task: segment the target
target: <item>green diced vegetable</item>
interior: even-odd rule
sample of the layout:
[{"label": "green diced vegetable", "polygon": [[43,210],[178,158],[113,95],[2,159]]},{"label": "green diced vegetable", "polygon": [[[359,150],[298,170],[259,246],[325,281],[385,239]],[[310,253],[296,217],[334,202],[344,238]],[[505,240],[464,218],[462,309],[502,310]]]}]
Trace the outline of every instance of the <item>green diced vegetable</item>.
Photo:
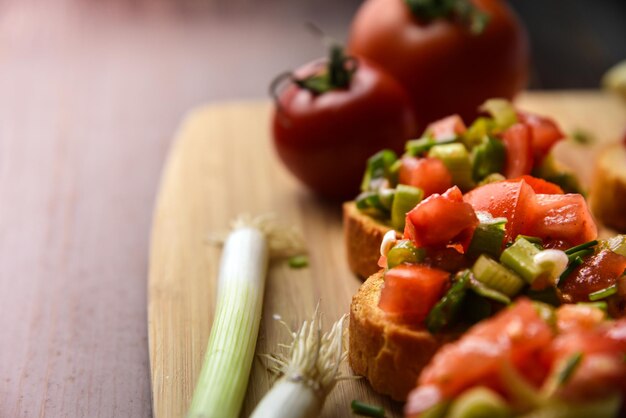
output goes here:
[{"label": "green diced vegetable", "polygon": [[596,301],[604,299],[617,293],[618,287],[617,289],[617,284],[614,284],[608,287],[589,294],[589,300],[592,301]]},{"label": "green diced vegetable", "polygon": [[398,159],[396,153],[390,150],[381,150],[368,159],[366,171],[361,186],[361,190],[363,191],[378,190],[377,182],[378,183],[385,179],[390,180],[390,170],[393,165]]},{"label": "green diced vegetable", "polygon": [[608,249],[622,256],[626,256],[626,235],[617,235],[606,240],[600,242],[600,248],[604,249]]},{"label": "green diced vegetable", "polygon": [[433,146],[438,145],[454,143],[456,140],[456,138],[451,138],[443,140],[437,140],[431,137],[427,136],[418,139],[407,141],[406,146],[405,144],[406,153],[411,156],[419,156],[429,151]]},{"label": "green diced vegetable", "polygon": [[517,112],[510,101],[503,99],[488,99],[481,107],[482,110],[490,114],[494,120],[500,132],[506,129],[517,122]]},{"label": "green diced vegetable", "polygon": [[390,211],[392,207],[395,195],[395,189],[384,188],[379,190],[378,195],[379,203],[386,211]]},{"label": "green diced vegetable", "polygon": [[577,352],[568,358],[560,369],[557,376],[557,384],[561,385],[565,384],[573,375],[580,364],[583,358],[583,352]]},{"label": "green diced vegetable", "polygon": [[490,118],[484,117],[478,117],[470,126],[463,135],[462,138],[465,144],[469,149],[481,143],[485,137],[490,136],[495,133],[496,124],[494,120]]},{"label": "green diced vegetable", "polygon": [[499,173],[492,173],[486,177],[481,181],[478,184],[478,186],[482,186],[488,184],[501,181],[506,180],[506,177]]},{"label": "green diced vegetable", "polygon": [[387,265],[389,269],[403,263],[418,263],[424,260],[425,254],[425,250],[422,248],[418,248],[409,240],[399,240],[393,248],[391,248],[387,254]]},{"label": "green diced vegetable", "polygon": [[396,188],[395,195],[391,209],[391,223],[393,228],[397,230],[404,230],[406,213],[415,207],[423,198],[424,194],[422,190],[416,187],[400,184]]},{"label": "green diced vegetable", "polygon": [[489,287],[511,297],[517,294],[526,283],[518,275],[501,264],[485,255],[481,255],[476,261],[472,268],[473,273],[475,278]]},{"label": "green diced vegetable", "polygon": [[524,238],[519,238],[512,245],[503,251],[500,257],[500,262],[525,279],[528,283],[532,284],[539,277],[547,273],[534,260],[534,256],[541,251],[532,243]]},{"label": "green diced vegetable", "polygon": [[457,274],[457,279],[446,293],[432,309],[426,318],[426,328],[433,334],[435,334],[445,327],[449,325],[453,322],[466,294],[470,275],[469,271],[465,271]]},{"label": "green diced vegetable", "polygon": [[515,240],[524,239],[536,245],[537,246],[541,247],[540,250],[543,249],[543,241],[540,237],[536,237],[527,235],[518,235]]},{"label": "green diced vegetable", "polygon": [[608,311],[608,304],[604,301],[597,301],[593,302],[579,302],[575,305],[580,306],[587,306],[604,311],[605,315]]},{"label": "green diced vegetable", "polygon": [[385,411],[383,407],[374,405],[371,405],[354,399],[351,403],[351,408],[353,412],[360,415],[372,417],[377,418],[383,418],[385,415]]},{"label": "green diced vegetable", "polygon": [[504,145],[500,140],[489,137],[485,137],[481,143],[473,148],[472,153],[473,178],[475,181],[479,181],[493,173],[501,173],[503,170],[506,157],[506,151]]},{"label": "green diced vegetable", "polygon": [[450,143],[452,144],[439,145],[433,146],[427,155],[432,158],[436,158],[440,159],[451,173],[453,184],[457,185],[463,190],[470,190],[474,185],[472,174],[472,166],[469,153],[463,144],[459,143]]},{"label": "green diced vegetable", "polygon": [[451,404],[447,417],[450,418],[507,418],[512,417],[512,412],[503,398],[493,391],[485,387],[476,387],[466,391],[462,394]]},{"label": "green diced vegetable", "polygon": [[307,267],[309,263],[308,261],[308,257],[305,255],[296,255],[288,259],[288,263],[289,267],[296,269]]},{"label": "green diced vegetable", "polygon": [[493,218],[488,212],[477,212],[480,222],[475,230],[468,248],[467,253],[470,257],[475,258],[482,254],[486,254],[495,258],[499,257],[502,251],[503,242],[505,234],[505,230],[506,218]]},{"label": "green diced vegetable", "polygon": [[355,199],[357,209],[374,217],[387,218],[389,211],[385,207],[381,201],[379,192],[369,191],[363,192]]},{"label": "green diced vegetable", "polygon": [[471,277],[470,282],[470,288],[477,294],[485,298],[507,305],[511,303],[511,299],[506,295],[498,291],[486,286],[485,284]]},{"label": "green diced vegetable", "polygon": [[565,193],[579,193],[584,195],[584,192],[577,178],[574,174],[558,164],[551,153],[549,154],[538,167],[535,168],[532,173],[533,176],[542,178],[548,181],[556,184],[562,188]]}]

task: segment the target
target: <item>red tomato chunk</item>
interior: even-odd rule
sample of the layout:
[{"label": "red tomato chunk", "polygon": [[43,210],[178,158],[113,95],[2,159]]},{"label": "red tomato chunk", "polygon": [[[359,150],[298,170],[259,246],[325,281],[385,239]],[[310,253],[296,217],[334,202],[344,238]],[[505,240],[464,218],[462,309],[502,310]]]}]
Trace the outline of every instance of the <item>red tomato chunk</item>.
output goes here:
[{"label": "red tomato chunk", "polygon": [[385,273],[384,282],[380,297],[379,306],[385,312],[399,317],[402,321],[421,324],[432,308],[443,295],[449,280],[450,273],[423,265],[415,265],[403,264],[389,270]]},{"label": "red tomato chunk", "polygon": [[562,298],[567,302],[576,302],[589,301],[588,294],[607,288],[615,284],[617,280],[624,272],[626,268],[626,258],[609,250],[604,250],[599,253],[591,256],[585,259],[584,263],[565,279],[561,286],[562,294]]},{"label": "red tomato chunk", "polygon": [[425,158],[403,157],[399,173],[399,183],[413,186],[422,189],[425,197],[429,196],[435,193],[443,193],[452,186],[452,177],[448,169],[440,159],[434,158]]}]

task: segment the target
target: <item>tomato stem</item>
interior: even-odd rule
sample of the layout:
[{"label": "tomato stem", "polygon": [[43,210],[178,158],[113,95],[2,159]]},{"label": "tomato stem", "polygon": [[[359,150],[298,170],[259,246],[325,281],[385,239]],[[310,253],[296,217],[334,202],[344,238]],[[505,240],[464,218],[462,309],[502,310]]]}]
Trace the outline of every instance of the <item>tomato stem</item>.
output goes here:
[{"label": "tomato stem", "polygon": [[345,55],[343,47],[336,43],[330,44],[329,58],[325,68],[319,72],[310,76],[301,79],[295,78],[292,80],[300,87],[306,89],[316,94],[321,94],[332,90],[348,88],[350,84],[351,79],[357,68],[357,62],[355,58]]},{"label": "tomato stem", "polygon": [[490,16],[472,4],[470,0],[405,0],[405,2],[415,16],[427,22],[441,18],[458,21],[469,29],[472,34],[477,35],[483,32],[488,23]]}]

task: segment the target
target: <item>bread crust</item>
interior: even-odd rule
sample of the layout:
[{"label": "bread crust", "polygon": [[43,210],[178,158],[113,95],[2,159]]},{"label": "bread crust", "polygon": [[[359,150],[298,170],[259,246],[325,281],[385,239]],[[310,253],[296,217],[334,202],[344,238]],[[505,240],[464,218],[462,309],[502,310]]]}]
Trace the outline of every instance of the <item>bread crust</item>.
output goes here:
[{"label": "bread crust", "polygon": [[363,279],[375,274],[380,268],[377,264],[380,256],[380,245],[384,236],[392,228],[381,223],[375,219],[367,215],[362,213],[358,210],[354,201],[343,203],[343,222],[345,246],[348,261],[350,269],[358,276]]},{"label": "bread crust", "polygon": [[595,168],[590,196],[590,203],[592,211],[597,218],[604,224],[620,232],[626,232],[626,146],[620,143],[606,149],[597,157]]},{"label": "bread crust", "polygon": [[383,280],[383,271],[381,270],[367,279],[353,297],[350,312],[349,337],[349,363],[355,373],[364,376],[376,392],[386,394],[399,401],[405,401],[409,392],[415,387],[419,374],[435,353],[444,343],[455,339],[455,335],[443,333],[434,336],[425,329],[394,322],[378,306]]}]

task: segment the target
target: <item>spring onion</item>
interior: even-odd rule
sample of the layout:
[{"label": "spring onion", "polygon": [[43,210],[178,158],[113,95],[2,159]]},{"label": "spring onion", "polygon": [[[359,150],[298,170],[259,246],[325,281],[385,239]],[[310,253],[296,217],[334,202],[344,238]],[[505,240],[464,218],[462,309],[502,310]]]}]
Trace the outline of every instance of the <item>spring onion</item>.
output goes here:
[{"label": "spring onion", "polygon": [[438,140],[428,136],[425,137],[408,141],[406,144],[406,151],[408,155],[413,156],[418,156],[429,151],[434,145],[450,144],[455,142],[457,138],[450,138],[442,140]]},{"label": "spring onion", "polygon": [[298,331],[292,333],[292,343],[286,346],[289,352],[285,355],[277,354],[263,356],[270,362],[269,367],[271,371],[281,376],[260,402],[252,413],[250,418],[278,418],[282,417],[299,418],[318,417],[321,411],[325,398],[339,380],[351,379],[339,373],[339,367],[347,355],[343,347],[343,325],[347,316],[341,317],[331,328],[328,332],[322,334],[322,321],[320,312],[317,308],[315,313],[310,321],[305,321]]},{"label": "spring onion", "polygon": [[484,178],[493,173],[499,173],[503,171],[504,165],[506,158],[506,150],[502,141],[489,137],[485,137],[481,143],[472,149],[472,164],[473,168],[472,173],[475,181],[479,181]]},{"label": "spring onion", "polygon": [[261,316],[264,288],[270,256],[287,257],[303,253],[304,246],[302,238],[292,229],[281,225],[270,216],[253,217],[240,217],[233,224],[232,230],[224,243],[218,278],[216,310],[202,369],[193,396],[187,418],[238,417],[247,387]]},{"label": "spring onion", "polygon": [[505,230],[506,218],[494,218],[487,212],[478,211],[477,215],[480,222],[475,230],[468,248],[467,253],[470,257],[475,258],[482,254],[486,254],[495,258],[500,256],[505,235]]},{"label": "spring onion", "polygon": [[479,386],[467,390],[452,402],[447,414],[447,418],[480,418],[484,417],[497,418],[508,418],[512,417],[512,412],[504,399],[497,393],[485,387]]},{"label": "spring onion", "polygon": [[410,240],[400,240],[386,253],[387,261],[387,267],[390,269],[402,263],[420,263],[425,257],[425,249],[416,247]]},{"label": "spring onion", "polygon": [[296,255],[288,259],[288,263],[289,267],[296,269],[307,267],[309,263],[308,258],[304,255]]},{"label": "spring onion", "polygon": [[452,143],[448,144],[432,146],[427,157],[440,159],[444,164],[452,176],[452,180],[453,184],[457,185],[463,190],[470,190],[474,185],[472,174],[472,165],[469,153],[463,144],[459,143]]},{"label": "spring onion", "polygon": [[584,356],[582,352],[576,352],[568,357],[561,360],[555,367],[542,386],[541,391],[542,396],[546,399],[553,397],[559,388],[567,383],[572,377],[582,362]]},{"label": "spring onion", "polygon": [[457,279],[446,293],[431,310],[426,318],[425,324],[431,334],[435,334],[445,327],[453,322],[466,295],[470,273],[468,270],[457,274]]},{"label": "spring onion", "polygon": [[483,283],[487,286],[504,294],[510,297],[515,296],[521,289],[525,283],[517,274],[501,264],[485,255],[481,255],[476,261],[472,268],[472,272],[477,280]]},{"label": "spring onion", "polygon": [[626,256],[626,235],[616,235],[604,241],[601,241],[599,245],[600,245],[601,249],[608,249],[622,256]]},{"label": "spring onion", "polygon": [[365,416],[377,418],[384,418],[385,414],[384,408],[380,406],[371,405],[354,399],[351,403],[351,408],[354,413]]},{"label": "spring onion", "polygon": [[391,167],[397,160],[397,156],[392,150],[382,150],[370,157],[367,162],[367,167],[361,186],[361,191],[375,190],[379,188],[375,184],[389,177]]},{"label": "spring onion", "polygon": [[568,266],[559,277],[556,283],[557,286],[561,285],[568,276],[577,268],[583,264],[584,260],[580,257],[577,257],[570,261],[570,262]]},{"label": "spring onion", "polygon": [[598,301],[609,297],[617,293],[618,289],[617,284],[613,284],[613,285],[607,287],[603,289],[590,293],[588,297],[590,301]]},{"label": "spring onion", "polygon": [[421,188],[400,184],[396,188],[396,190],[391,209],[391,224],[394,229],[399,230],[403,230],[405,225],[406,214],[416,206],[423,199],[424,193]]},{"label": "spring onion", "polygon": [[512,245],[503,251],[500,257],[500,262],[522,277],[528,283],[532,284],[534,281],[545,273],[541,266],[535,262],[534,257],[541,252],[533,243],[523,238],[518,238]]},{"label": "spring onion", "polygon": [[506,129],[517,122],[517,112],[510,101],[503,99],[490,99],[481,104],[480,110],[487,112],[493,117],[500,131],[502,131]]}]

